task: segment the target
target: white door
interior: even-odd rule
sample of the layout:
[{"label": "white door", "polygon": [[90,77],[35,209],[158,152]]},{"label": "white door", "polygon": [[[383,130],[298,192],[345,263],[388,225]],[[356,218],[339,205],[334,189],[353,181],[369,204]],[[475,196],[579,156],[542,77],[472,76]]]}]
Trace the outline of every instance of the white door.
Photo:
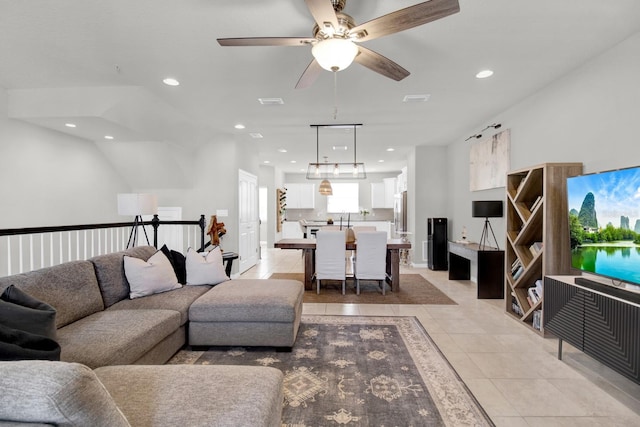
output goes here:
[{"label": "white door", "polygon": [[239,170],[239,254],[239,274],[257,264],[258,255],[259,231],[258,198],[257,177],[243,170]]}]

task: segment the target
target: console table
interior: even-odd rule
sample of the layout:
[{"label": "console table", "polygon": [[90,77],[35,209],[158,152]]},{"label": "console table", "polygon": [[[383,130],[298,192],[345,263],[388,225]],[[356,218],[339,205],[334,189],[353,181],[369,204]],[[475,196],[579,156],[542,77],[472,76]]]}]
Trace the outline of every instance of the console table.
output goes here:
[{"label": "console table", "polygon": [[481,250],[479,245],[474,243],[460,243],[448,241],[449,257],[449,280],[471,280],[477,283],[477,298],[482,299],[500,299],[504,298],[504,251],[493,248],[486,247]]}]

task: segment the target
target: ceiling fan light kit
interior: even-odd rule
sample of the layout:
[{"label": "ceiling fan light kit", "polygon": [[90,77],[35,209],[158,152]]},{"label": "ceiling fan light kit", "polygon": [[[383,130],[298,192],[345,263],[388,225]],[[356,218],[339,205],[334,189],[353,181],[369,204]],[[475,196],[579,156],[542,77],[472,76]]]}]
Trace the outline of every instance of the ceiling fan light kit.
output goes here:
[{"label": "ceiling fan light kit", "polygon": [[382,55],[363,46],[360,43],[396,33],[437,20],[460,11],[458,0],[432,0],[416,4],[379,17],[359,25],[348,15],[342,12],[347,0],[304,0],[315,22],[312,32],[313,37],[262,37],[240,38],[218,38],[218,43],[222,46],[288,46],[295,47],[312,46],[313,61],[309,64],[296,84],[296,89],[306,88],[313,84],[323,69],[334,72],[346,69],[354,61],[367,68],[386,77],[399,81],[411,74],[398,64]]},{"label": "ceiling fan light kit", "polygon": [[312,54],[321,67],[326,70],[336,72],[346,69],[354,60],[358,53],[358,47],[351,40],[339,38],[331,38],[320,41],[313,46],[312,50]]}]

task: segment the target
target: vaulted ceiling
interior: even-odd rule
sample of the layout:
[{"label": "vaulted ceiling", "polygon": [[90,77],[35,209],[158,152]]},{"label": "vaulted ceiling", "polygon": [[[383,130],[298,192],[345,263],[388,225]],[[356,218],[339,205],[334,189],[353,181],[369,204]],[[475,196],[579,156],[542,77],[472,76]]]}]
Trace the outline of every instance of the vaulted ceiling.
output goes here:
[{"label": "vaulted ceiling", "polygon": [[[260,154],[260,160],[290,172],[298,172],[316,158],[316,131],[310,124],[363,123],[357,131],[358,160],[366,163],[368,171],[398,171],[404,164],[409,148],[418,145],[443,145],[480,131],[496,115],[640,30],[640,2],[636,0],[460,0],[460,13],[412,29],[363,43],[406,68],[411,74],[399,83],[355,64],[335,75],[325,70],[309,89],[293,88],[312,58],[310,47],[221,47],[215,39],[226,37],[311,37],[314,21],[303,0],[251,0],[235,1],[195,0],[112,0],[104,1],[68,0],[0,0],[0,85],[8,90],[9,116],[97,142],[108,155],[121,154],[126,144],[164,147],[157,154],[170,158],[177,151],[189,153],[201,145],[220,138],[249,141]],[[359,24],[415,3],[419,0],[348,0],[344,10]],[[320,155],[336,161],[342,156],[352,159],[353,131],[324,129],[319,132]],[[258,98],[282,98],[283,105],[262,105]],[[402,102],[407,95],[428,95],[425,102]],[[492,68],[494,76],[477,80],[477,71]],[[165,77],[177,78],[181,85],[173,87],[162,84]],[[335,144],[349,147],[340,154],[330,149]],[[240,123],[246,128],[239,130],[233,126]],[[65,127],[65,123],[75,123],[75,128]]]}]

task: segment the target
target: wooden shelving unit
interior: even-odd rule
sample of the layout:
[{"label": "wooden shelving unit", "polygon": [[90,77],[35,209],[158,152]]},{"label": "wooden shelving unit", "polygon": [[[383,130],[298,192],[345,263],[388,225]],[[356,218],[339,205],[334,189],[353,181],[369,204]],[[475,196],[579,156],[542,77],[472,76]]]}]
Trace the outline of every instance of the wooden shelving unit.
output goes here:
[{"label": "wooden shelving unit", "polygon": [[[542,280],[545,275],[570,274],[570,249],[568,215],[568,209],[566,197],[566,177],[582,174],[582,163],[546,163],[540,165],[513,171],[507,175],[506,200],[506,238],[505,263],[505,296],[506,312],[537,332],[544,335],[542,319],[542,299],[532,303],[528,298],[528,289],[535,286],[536,280]],[[539,324],[541,329],[534,328],[534,315]],[[529,249],[535,244],[542,247],[538,250]],[[514,309],[514,305],[518,308],[519,313]],[[515,272],[521,268],[520,274]]]}]

